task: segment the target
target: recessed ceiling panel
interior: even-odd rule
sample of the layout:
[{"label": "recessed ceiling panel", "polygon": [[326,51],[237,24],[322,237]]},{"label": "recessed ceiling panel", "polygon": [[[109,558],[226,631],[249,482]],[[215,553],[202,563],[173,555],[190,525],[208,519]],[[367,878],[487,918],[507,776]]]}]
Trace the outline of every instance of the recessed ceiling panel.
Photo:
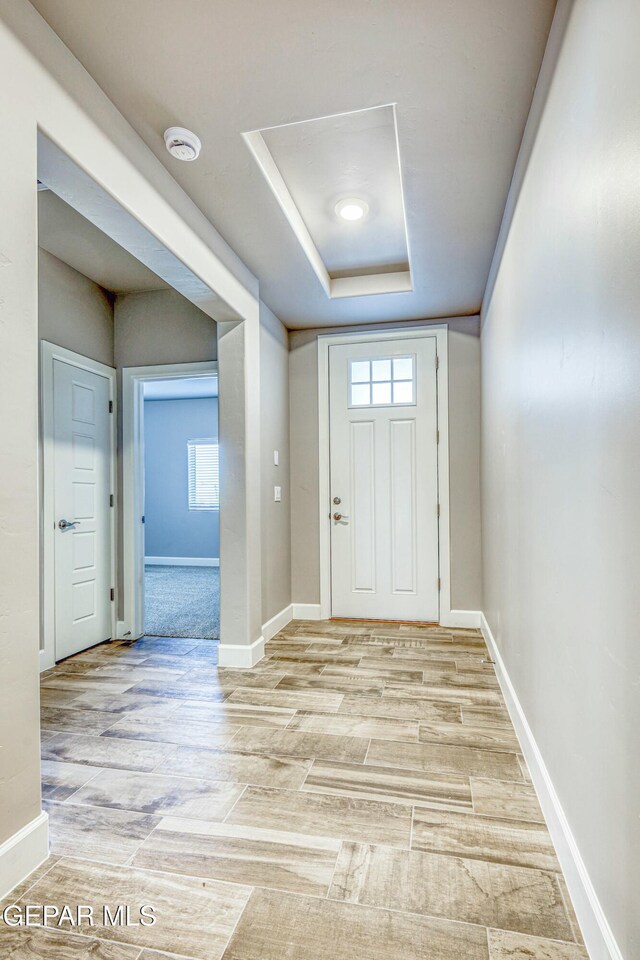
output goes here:
[{"label": "recessed ceiling panel", "polygon": [[[263,129],[244,135],[328,296],[332,298],[412,290],[395,111],[394,104]],[[339,211],[346,201],[357,201],[364,212],[358,220],[344,219]]]}]

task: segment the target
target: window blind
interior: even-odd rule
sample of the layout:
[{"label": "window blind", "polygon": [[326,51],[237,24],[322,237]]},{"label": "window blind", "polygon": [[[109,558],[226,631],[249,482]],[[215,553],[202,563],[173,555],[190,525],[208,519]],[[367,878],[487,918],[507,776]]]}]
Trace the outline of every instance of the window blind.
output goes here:
[{"label": "window blind", "polygon": [[219,446],[213,439],[193,439],[188,441],[188,501],[189,510],[214,510],[219,508]]}]

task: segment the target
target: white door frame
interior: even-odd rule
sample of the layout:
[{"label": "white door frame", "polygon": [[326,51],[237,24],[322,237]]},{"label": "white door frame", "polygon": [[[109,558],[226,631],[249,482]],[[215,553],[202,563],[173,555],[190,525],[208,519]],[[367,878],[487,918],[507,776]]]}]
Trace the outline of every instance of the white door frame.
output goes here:
[{"label": "white door frame", "polygon": [[126,637],[138,638],[144,634],[144,599],[142,587],[144,580],[144,541],[142,525],[137,518],[141,518],[144,501],[143,440],[144,418],[143,386],[145,382],[160,380],[191,379],[218,376],[218,361],[201,361],[201,362],[122,368],[122,419],[123,441],[122,453],[123,475],[122,491],[123,495],[123,572],[124,620],[117,623],[117,635],[119,639]]},{"label": "white door frame", "polygon": [[[43,340],[40,349],[41,366],[40,373],[41,392],[40,405],[40,426],[42,442],[42,516],[41,539],[42,573],[42,640],[40,650],[40,670],[46,670],[55,665],[55,506],[54,485],[55,453],[54,430],[54,361],[59,360],[76,367],[105,377],[109,382],[109,398],[114,407],[110,428],[110,476],[111,488],[114,498],[114,507],[110,511],[111,582],[117,599],[116,562],[116,506],[117,502],[115,385],[116,381],[116,372],[114,368]],[[111,620],[112,638],[116,637],[116,601],[111,601]]]},{"label": "white door frame", "polygon": [[437,462],[439,503],[438,546],[440,586],[439,597],[439,623],[448,626],[463,626],[451,612],[450,565],[449,461],[448,396],[448,324],[435,324],[431,326],[414,329],[405,327],[382,331],[374,330],[341,334],[319,335],[318,341],[319,480],[320,576],[320,619],[331,618],[331,557],[329,516],[330,512],[330,422],[329,399],[329,347],[333,345],[371,341],[396,340],[435,337],[438,361],[437,380],[437,417],[439,437]]}]

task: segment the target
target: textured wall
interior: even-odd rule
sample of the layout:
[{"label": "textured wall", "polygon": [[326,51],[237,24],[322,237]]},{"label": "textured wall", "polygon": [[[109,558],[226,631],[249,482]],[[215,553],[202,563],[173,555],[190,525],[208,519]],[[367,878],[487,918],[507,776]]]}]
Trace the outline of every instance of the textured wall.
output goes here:
[{"label": "textured wall", "polygon": [[640,916],[637,906],[640,883],[640,599],[640,513],[638,497],[640,466],[640,61],[637,56],[640,16],[638,0],[575,0],[550,85],[537,96],[510,207],[512,214],[493,290],[486,303],[482,329],[482,420],[484,593],[486,615],[558,795],[594,887],[624,957],[640,957]]},{"label": "textured wall", "polygon": [[43,339],[109,366],[113,366],[114,344],[113,298],[97,284],[47,252],[40,248],[38,252],[38,310],[39,338]]},{"label": "textured wall", "polygon": [[[262,565],[262,623],[266,622],[291,603],[291,519],[290,508],[289,397],[288,348],[287,332],[281,323],[265,305],[261,303],[260,314],[261,397]],[[274,502],[274,485],[282,486],[282,502]],[[279,450],[279,466],[274,465],[274,450]]]}]

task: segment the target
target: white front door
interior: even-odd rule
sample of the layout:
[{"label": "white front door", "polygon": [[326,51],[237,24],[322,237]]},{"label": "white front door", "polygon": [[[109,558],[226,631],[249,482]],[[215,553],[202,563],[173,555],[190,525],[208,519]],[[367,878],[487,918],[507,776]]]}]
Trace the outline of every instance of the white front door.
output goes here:
[{"label": "white front door", "polygon": [[439,620],[437,429],[437,357],[435,336],[411,339],[381,340],[330,346],[330,428],[332,617],[425,621]]},{"label": "white front door", "polygon": [[111,463],[110,382],[106,377],[56,359],[53,362],[54,420],[55,592],[55,658],[59,660],[112,637],[111,598],[111,538],[110,527]]}]

